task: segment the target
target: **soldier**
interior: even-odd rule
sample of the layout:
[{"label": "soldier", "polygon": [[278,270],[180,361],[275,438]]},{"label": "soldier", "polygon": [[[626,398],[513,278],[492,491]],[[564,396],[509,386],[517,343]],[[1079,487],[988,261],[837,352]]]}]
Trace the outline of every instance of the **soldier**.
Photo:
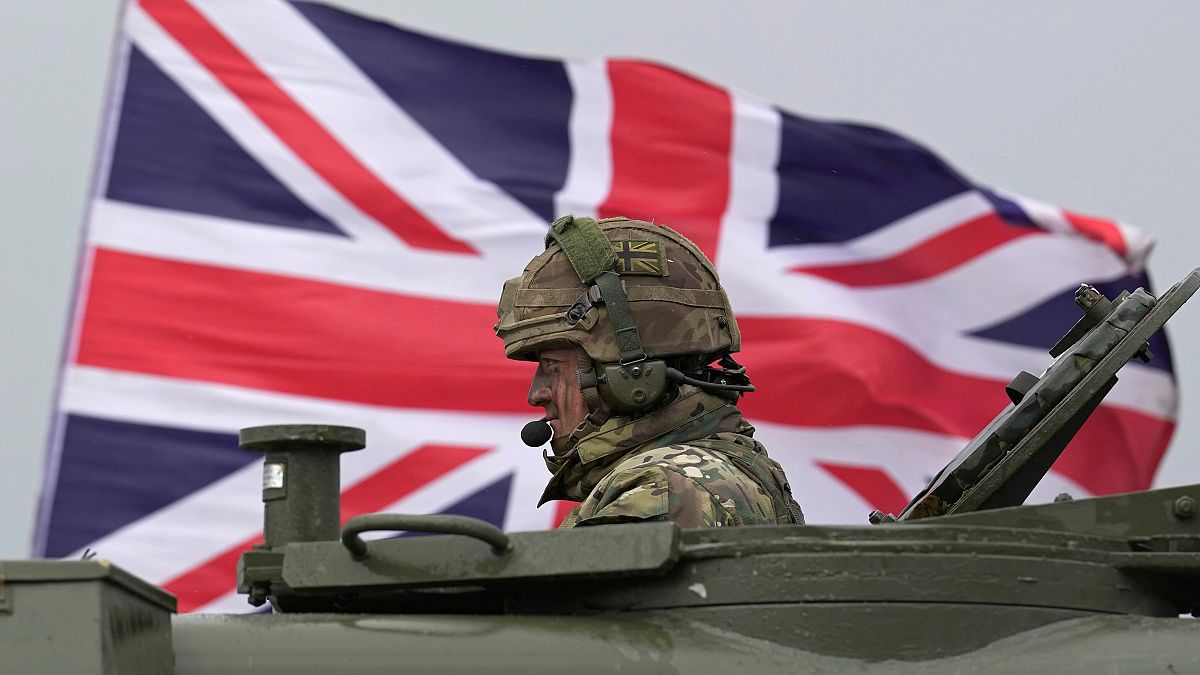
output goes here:
[{"label": "soldier", "polygon": [[[555,221],[546,238],[546,250],[527,265],[521,277],[507,281],[499,305],[496,332],[503,341],[507,358],[538,362],[528,398],[530,405],[543,407],[552,438],[545,460],[553,475],[538,505],[555,498],[582,502],[563,520],[562,527],[671,519],[684,528],[804,522],[781,467],[768,456],[735,405],[739,397],[754,387],[730,354],[740,349],[740,334],[728,300],[711,262],[694,244],[670,228],[627,218],[596,219],[566,216]],[[530,445],[542,446],[550,435],[529,426],[522,435]]]}]

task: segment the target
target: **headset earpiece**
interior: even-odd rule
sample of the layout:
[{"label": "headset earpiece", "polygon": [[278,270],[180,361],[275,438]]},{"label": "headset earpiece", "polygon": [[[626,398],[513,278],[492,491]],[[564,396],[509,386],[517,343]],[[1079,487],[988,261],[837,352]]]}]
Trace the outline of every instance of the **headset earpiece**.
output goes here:
[{"label": "headset earpiece", "polygon": [[600,372],[597,379],[599,392],[606,402],[619,414],[634,414],[654,408],[667,395],[672,384],[668,378],[668,368],[663,360],[643,360],[628,364],[600,364]]}]

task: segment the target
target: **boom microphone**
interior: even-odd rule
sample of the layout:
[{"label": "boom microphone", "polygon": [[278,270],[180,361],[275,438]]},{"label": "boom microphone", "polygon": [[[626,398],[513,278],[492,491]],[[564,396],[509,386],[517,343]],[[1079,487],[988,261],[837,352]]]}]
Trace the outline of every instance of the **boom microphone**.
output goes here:
[{"label": "boom microphone", "polygon": [[534,447],[540,447],[546,444],[551,438],[553,434],[552,428],[546,421],[546,416],[541,419],[525,424],[521,432],[521,439],[527,446]]}]

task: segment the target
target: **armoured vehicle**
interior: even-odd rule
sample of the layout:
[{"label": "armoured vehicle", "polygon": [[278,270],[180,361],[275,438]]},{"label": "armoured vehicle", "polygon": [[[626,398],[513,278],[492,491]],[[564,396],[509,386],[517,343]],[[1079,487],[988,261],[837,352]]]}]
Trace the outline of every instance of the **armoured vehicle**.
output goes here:
[{"label": "armoured vehicle", "polygon": [[[1109,300],[1085,285],[1076,294],[1085,316],[1050,352],[1057,359],[1041,376],[1019,373],[1005,389],[1012,401],[900,514],[873,513],[864,526],[772,526],[683,530],[668,522],[601,526],[549,532],[504,533],[488,523],[463,517],[374,514],[339,522],[338,455],[365,447],[363,430],[316,425],[249,428],[240,433],[243,448],[264,452],[265,543],[245,553],[238,566],[239,588],[254,606],[270,603],[271,613],[240,615],[175,615],[172,596],[101,560],[2,562],[0,593],[0,661],[4,672],[90,673],[640,672],[1200,672],[1200,623],[1182,615],[1200,613],[1200,485],[1027,506],[1022,503],[1115,381],[1117,370],[1131,358],[1150,358],[1145,342],[1200,286],[1199,269],[1157,298],[1140,289]],[[435,533],[436,537],[368,538],[396,531]]]}]

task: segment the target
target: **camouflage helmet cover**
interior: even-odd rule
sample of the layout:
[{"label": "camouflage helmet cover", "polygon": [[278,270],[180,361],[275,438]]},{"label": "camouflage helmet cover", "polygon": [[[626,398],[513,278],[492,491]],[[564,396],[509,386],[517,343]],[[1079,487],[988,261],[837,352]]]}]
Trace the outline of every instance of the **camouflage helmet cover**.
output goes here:
[{"label": "camouflage helmet cover", "polygon": [[[615,271],[619,274],[647,358],[700,355],[707,363],[740,349],[740,335],[730,304],[712,263],[690,240],[666,226],[620,217],[592,221],[612,246],[616,260]],[[617,363],[621,356],[605,304],[591,306],[580,316],[568,318],[568,312],[589,290],[561,245],[548,237],[547,249],[526,266],[522,275],[506,282],[497,311],[499,321],[494,330],[503,341],[507,358],[535,361],[537,352],[552,346],[573,344],[582,348],[597,363]],[[555,221],[557,227],[570,216]],[[592,287],[592,300],[596,300],[596,288]]]}]

